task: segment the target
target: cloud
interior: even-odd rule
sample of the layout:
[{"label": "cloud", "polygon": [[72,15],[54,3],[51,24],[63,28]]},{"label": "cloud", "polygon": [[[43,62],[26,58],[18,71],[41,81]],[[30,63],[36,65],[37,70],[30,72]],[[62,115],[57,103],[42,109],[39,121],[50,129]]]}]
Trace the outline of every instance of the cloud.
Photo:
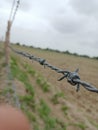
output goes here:
[{"label": "cloud", "polygon": [[70,12],[66,12],[66,13],[62,15],[63,14],[59,15],[54,16],[54,17],[51,22],[53,27],[57,30],[62,33],[69,34],[80,32],[80,31],[84,29],[82,28],[85,28],[85,23],[84,25],[85,21],[84,18],[77,16],[77,14],[75,14],[72,12],[68,13]]},{"label": "cloud", "polygon": [[[79,0],[36,0],[30,1],[22,0],[18,11],[16,15],[15,20],[12,27],[11,34],[11,41],[14,42],[19,42],[24,44],[35,45],[44,48],[48,47],[50,48],[62,50],[68,50],[72,52],[76,52],[82,54],[94,55],[98,55],[98,51],[97,50],[98,46],[97,42],[98,42],[97,36],[98,32],[98,4],[97,0],[87,0],[83,1]],[[0,30],[0,35],[4,35],[1,33],[4,32],[6,27],[6,23],[8,19],[13,0],[5,0],[0,2],[0,28],[2,32]]]},{"label": "cloud", "polygon": [[97,13],[98,15],[98,0],[84,0],[86,1],[78,0],[70,0],[70,3],[71,5],[74,9],[75,10],[79,13],[89,16],[87,15],[91,16],[89,15],[96,16],[97,16],[97,19],[98,17]]},{"label": "cloud", "polygon": [[30,1],[29,1],[24,0],[20,1],[20,7],[19,7],[21,11],[25,12],[29,11],[32,7],[32,5]]}]

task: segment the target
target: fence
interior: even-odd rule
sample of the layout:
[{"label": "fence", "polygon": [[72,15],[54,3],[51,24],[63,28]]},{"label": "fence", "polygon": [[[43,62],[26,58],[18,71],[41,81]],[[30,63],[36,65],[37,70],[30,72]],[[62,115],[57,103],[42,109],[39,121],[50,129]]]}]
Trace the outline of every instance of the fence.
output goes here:
[{"label": "fence", "polygon": [[80,85],[81,85],[86,89],[92,92],[94,92],[98,93],[98,89],[96,88],[92,85],[86,82],[81,80],[79,74],[78,73],[79,69],[77,69],[73,72],[68,71],[60,69],[48,63],[45,59],[37,57],[33,55],[29,55],[31,54],[25,52],[19,51],[15,49],[10,46],[9,46],[12,51],[18,54],[30,59],[31,60],[33,60],[39,63],[39,64],[44,66],[44,68],[47,67],[57,72],[58,73],[60,73],[64,75],[59,79],[57,80],[60,81],[66,78],[68,83],[69,83],[74,86],[76,86],[76,91],[78,92],[80,89]]}]

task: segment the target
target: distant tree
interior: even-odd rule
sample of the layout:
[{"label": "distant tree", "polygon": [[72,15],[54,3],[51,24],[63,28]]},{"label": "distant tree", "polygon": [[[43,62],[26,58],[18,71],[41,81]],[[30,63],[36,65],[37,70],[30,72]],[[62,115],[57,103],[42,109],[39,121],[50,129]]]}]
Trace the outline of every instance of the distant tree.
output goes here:
[{"label": "distant tree", "polygon": [[34,48],[34,46],[29,46],[30,48]]},{"label": "distant tree", "polygon": [[98,57],[94,57],[92,58],[98,60]]},{"label": "distant tree", "polygon": [[80,57],[89,58],[91,58],[87,55],[80,55]]},{"label": "distant tree", "polygon": [[61,53],[71,55],[71,53],[67,50],[65,51],[64,51]]},{"label": "distant tree", "polygon": [[20,43],[18,42],[15,44],[20,46]]},{"label": "distant tree", "polygon": [[22,46],[24,47],[28,47],[24,44]]},{"label": "distant tree", "polygon": [[60,53],[62,52],[58,50],[54,50],[55,52]]},{"label": "distant tree", "polygon": [[73,53],[74,56],[80,56],[76,53]]}]

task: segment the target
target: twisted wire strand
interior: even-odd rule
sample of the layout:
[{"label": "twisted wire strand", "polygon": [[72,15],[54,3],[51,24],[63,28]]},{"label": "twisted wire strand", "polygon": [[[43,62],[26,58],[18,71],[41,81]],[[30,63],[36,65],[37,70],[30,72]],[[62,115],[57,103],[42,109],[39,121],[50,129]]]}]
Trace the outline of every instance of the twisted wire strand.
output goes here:
[{"label": "twisted wire strand", "polygon": [[10,14],[9,19],[10,21],[13,13],[15,2],[15,0],[13,0],[13,1]]},{"label": "twisted wire strand", "polygon": [[[15,85],[13,76],[11,72],[9,64],[8,66],[7,64],[6,68],[8,76],[7,76],[9,81],[10,79],[12,83],[12,89],[14,93],[13,94],[15,106],[20,109],[21,105],[19,101],[19,99],[16,92],[16,85]],[[10,104],[11,102],[10,103],[11,96],[8,90],[7,95],[6,93],[8,103]]]},{"label": "twisted wire strand", "polygon": [[17,0],[17,4],[15,10],[13,14],[12,21],[12,25],[15,19],[16,14],[18,10],[20,4],[20,0]]},{"label": "twisted wire strand", "polygon": [[84,81],[80,80],[80,78],[78,74],[79,69],[77,69],[73,72],[68,71],[61,69],[58,68],[48,63],[45,59],[41,58],[35,56],[25,52],[19,51],[15,49],[10,46],[9,46],[12,51],[18,54],[28,58],[31,60],[37,61],[39,63],[45,67],[47,67],[57,72],[58,73],[64,74],[62,75],[64,76],[57,80],[59,81],[64,80],[62,79],[66,78],[68,82],[69,83],[74,86],[76,86],[77,89],[75,90],[78,92],[80,88],[80,85],[82,85],[85,89],[89,91],[98,93],[98,89],[96,88],[92,85]]},{"label": "twisted wire strand", "polygon": [[96,88],[92,85],[84,81],[82,81],[78,79],[75,80],[75,81],[82,85],[84,88],[88,90],[93,92],[97,92],[98,94],[98,89]]},{"label": "twisted wire strand", "polygon": [[9,18],[10,23],[11,21],[11,25],[12,25],[15,19],[16,14],[18,10],[20,4],[20,0],[15,1],[17,0],[13,0],[13,1],[10,13]]}]

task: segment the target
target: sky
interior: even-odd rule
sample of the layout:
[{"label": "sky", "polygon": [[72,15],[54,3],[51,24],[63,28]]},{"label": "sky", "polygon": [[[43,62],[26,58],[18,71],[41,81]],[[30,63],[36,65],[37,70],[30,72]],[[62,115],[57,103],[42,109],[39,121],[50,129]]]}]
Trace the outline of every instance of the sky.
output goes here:
[{"label": "sky", "polygon": [[[98,56],[98,0],[20,0],[20,5],[11,29],[11,36],[10,41],[16,43],[18,42],[22,44],[38,47],[56,49],[61,51],[65,51],[67,50],[73,53],[76,53],[84,55],[94,56]],[[14,0],[4,0],[0,1],[0,39],[4,38],[5,36],[6,29],[13,1]]]}]

